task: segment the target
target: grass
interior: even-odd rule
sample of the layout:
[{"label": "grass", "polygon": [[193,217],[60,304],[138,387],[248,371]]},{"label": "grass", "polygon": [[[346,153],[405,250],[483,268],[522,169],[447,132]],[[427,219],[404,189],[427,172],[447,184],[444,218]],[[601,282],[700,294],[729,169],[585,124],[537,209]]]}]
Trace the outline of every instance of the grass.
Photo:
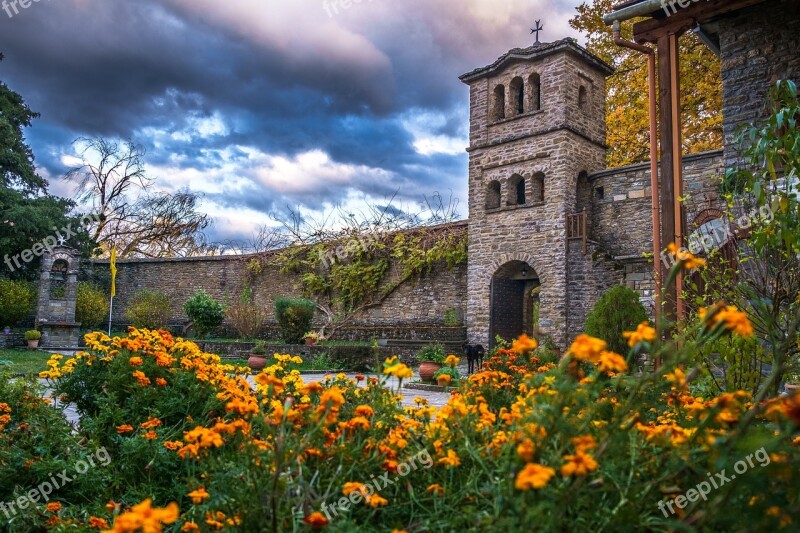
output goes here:
[{"label": "grass", "polygon": [[50,356],[50,353],[36,350],[18,349],[0,349],[0,361],[8,364],[0,364],[0,370],[9,370],[13,375],[22,374],[36,374],[46,369],[46,363]]}]

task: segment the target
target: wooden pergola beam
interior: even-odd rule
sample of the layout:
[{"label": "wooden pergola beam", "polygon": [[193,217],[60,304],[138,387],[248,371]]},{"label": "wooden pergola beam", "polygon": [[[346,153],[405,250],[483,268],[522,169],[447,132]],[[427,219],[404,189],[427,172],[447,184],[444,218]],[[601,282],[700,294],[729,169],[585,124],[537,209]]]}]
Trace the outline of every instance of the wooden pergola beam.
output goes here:
[{"label": "wooden pergola beam", "polygon": [[677,12],[669,16],[648,19],[634,24],[633,29],[633,37],[636,42],[657,44],[660,37],[672,34],[680,34],[702,23],[719,16],[755,5],[763,3],[768,0],[707,0],[694,3],[685,8],[681,8],[676,4]]}]

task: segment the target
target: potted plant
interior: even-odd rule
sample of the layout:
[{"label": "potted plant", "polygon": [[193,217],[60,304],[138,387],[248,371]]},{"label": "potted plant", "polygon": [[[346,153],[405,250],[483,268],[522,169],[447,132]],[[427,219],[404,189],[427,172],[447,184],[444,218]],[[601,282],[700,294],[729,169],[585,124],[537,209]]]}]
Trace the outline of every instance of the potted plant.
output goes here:
[{"label": "potted plant", "polygon": [[420,378],[424,382],[432,382],[434,379],[434,374],[444,366],[445,354],[444,346],[439,343],[431,343],[422,347],[416,355],[416,359],[420,362],[419,371]]},{"label": "potted plant", "polygon": [[261,340],[256,342],[254,347],[248,360],[248,364],[252,370],[261,370],[266,366],[267,360],[267,350],[265,341]]},{"label": "potted plant", "polygon": [[304,336],[304,338],[306,345],[310,346],[314,346],[320,339],[320,335],[315,332],[307,332]]},{"label": "potted plant", "polygon": [[42,336],[41,332],[37,330],[29,330],[24,333],[24,337],[27,343],[29,349],[36,349]]}]

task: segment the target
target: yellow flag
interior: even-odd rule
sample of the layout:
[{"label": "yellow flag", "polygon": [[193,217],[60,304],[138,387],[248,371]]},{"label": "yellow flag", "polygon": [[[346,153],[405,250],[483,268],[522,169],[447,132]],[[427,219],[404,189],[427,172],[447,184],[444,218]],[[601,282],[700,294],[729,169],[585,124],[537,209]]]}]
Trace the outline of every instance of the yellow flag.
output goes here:
[{"label": "yellow flag", "polygon": [[117,251],[116,245],[112,248],[110,261],[111,279],[111,297],[115,297],[116,293],[115,281],[117,272],[116,263],[116,255]]}]

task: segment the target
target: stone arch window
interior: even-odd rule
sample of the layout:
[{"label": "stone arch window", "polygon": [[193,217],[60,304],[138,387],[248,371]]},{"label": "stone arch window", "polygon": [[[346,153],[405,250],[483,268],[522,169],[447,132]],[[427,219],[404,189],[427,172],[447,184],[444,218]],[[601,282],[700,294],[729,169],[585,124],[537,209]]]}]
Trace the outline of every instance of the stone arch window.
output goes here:
[{"label": "stone arch window", "polygon": [[63,259],[54,260],[50,273],[50,299],[62,299],[66,298],[66,285],[69,266],[67,261]]},{"label": "stone arch window", "polygon": [[505,118],[505,86],[502,84],[498,84],[493,91],[492,106],[492,120],[500,120]]},{"label": "stone arch window", "polygon": [[512,100],[512,115],[522,115],[525,111],[525,91],[524,82],[521,77],[516,77],[512,79],[509,87]]},{"label": "stone arch window", "polygon": [[538,73],[534,73],[529,76],[528,85],[529,111],[539,111],[542,107],[541,84],[540,76]]},{"label": "stone arch window", "polygon": [[578,99],[578,107],[582,110],[586,110],[587,104],[587,88],[582,84],[579,88]]},{"label": "stone arch window", "polygon": [[500,207],[501,201],[501,186],[500,181],[494,180],[489,183],[487,190],[486,203],[486,209],[496,209]]},{"label": "stone arch window", "polygon": [[521,176],[514,173],[508,181],[508,198],[507,205],[524,205],[526,202],[525,179]]},{"label": "stone arch window", "polygon": [[578,174],[576,186],[576,211],[578,212],[590,209],[592,198],[592,188],[588,178],[588,172],[584,170]]},{"label": "stone arch window", "polygon": [[533,177],[531,181],[532,191],[532,202],[545,202],[545,175],[541,172],[537,172]]}]

